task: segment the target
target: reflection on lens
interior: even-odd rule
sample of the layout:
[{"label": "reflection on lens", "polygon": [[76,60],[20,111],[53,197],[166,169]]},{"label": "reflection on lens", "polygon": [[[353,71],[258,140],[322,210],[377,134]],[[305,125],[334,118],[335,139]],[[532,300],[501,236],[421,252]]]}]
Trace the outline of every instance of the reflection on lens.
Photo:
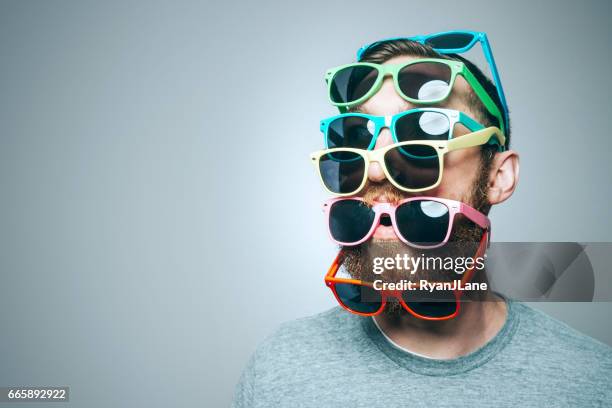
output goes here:
[{"label": "reflection on lens", "polygon": [[420,210],[427,216],[434,219],[438,219],[439,217],[448,216],[449,211],[448,207],[444,204],[440,202],[428,200],[422,200],[418,202]]},{"label": "reflection on lens", "polygon": [[450,50],[461,49],[467,47],[471,43],[474,38],[474,35],[469,33],[451,33],[449,34],[444,34],[434,37],[429,38],[425,43],[437,50]]},{"label": "reflection on lens", "polygon": [[426,200],[417,200],[404,203],[397,208],[395,213],[398,230],[406,240],[412,243],[423,246],[433,246],[443,242],[448,232],[450,220],[450,215],[448,207],[442,203],[436,201]]},{"label": "reflection on lens", "polygon": [[339,242],[348,243],[355,243],[363,239],[369,232],[373,224],[375,216],[374,211],[363,202],[356,200],[342,200],[333,203],[330,209],[329,226],[332,237]]},{"label": "reflection on lens", "polygon": [[416,290],[405,291],[401,294],[403,299],[410,309],[419,315],[427,317],[437,318],[451,316],[457,311],[457,304],[455,296],[452,291],[444,290],[434,290],[433,292],[423,289],[418,289]]},{"label": "reflection on lens", "polygon": [[367,314],[376,312],[381,307],[382,299],[380,292],[368,286],[345,283],[335,283],[336,294],[340,300],[345,306],[354,311]]},{"label": "reflection on lens", "polygon": [[363,181],[365,170],[365,161],[362,156],[354,152],[336,151],[337,152],[328,153],[322,156],[319,161],[319,170],[323,181],[326,186],[331,192],[345,194],[355,192]]},{"label": "reflection on lens", "polygon": [[363,149],[367,149],[372,141],[374,136],[375,127],[372,121],[366,117],[356,116],[343,116],[332,121],[329,125],[327,133],[327,148],[343,147],[347,147]]},{"label": "reflection on lens", "polygon": [[448,91],[448,84],[441,80],[432,80],[425,83],[418,89],[417,98],[418,100],[429,101],[444,99]]},{"label": "reflection on lens", "polygon": [[440,175],[440,162],[436,151],[434,147],[426,145],[415,144],[395,147],[389,150],[384,157],[385,164],[391,178],[400,185],[409,189],[421,189],[428,188],[436,184]]},{"label": "reflection on lens", "polygon": [[423,102],[434,102],[445,98],[450,92],[451,69],[448,65],[436,62],[422,62],[409,65],[401,69],[398,75],[398,81],[400,90],[409,98]]},{"label": "reflection on lens", "polygon": [[422,140],[449,140],[450,123],[448,117],[442,113],[431,111],[415,111],[398,118],[395,123],[395,131],[398,142]]},{"label": "reflection on lens", "polygon": [[373,87],[378,75],[378,69],[365,65],[356,65],[345,68],[337,72],[331,80],[330,95],[332,102],[337,103],[347,103],[355,101],[363,97]]}]

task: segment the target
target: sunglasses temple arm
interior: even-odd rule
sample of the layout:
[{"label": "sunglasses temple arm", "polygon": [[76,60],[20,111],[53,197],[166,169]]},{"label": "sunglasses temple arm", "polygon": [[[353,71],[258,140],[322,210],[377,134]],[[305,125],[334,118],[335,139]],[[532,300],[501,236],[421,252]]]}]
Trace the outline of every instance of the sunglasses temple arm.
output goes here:
[{"label": "sunglasses temple arm", "polygon": [[488,140],[496,133],[494,127],[490,127],[459,137],[451,139],[447,142],[447,147],[449,152],[460,149],[473,147],[484,144]]},{"label": "sunglasses temple arm", "polygon": [[504,91],[500,81],[499,74],[488,39],[485,33],[482,33],[481,39],[485,56],[491,68],[491,72],[495,85],[497,89],[501,104],[504,111],[504,115],[506,119],[505,127],[508,128],[508,109]]},{"label": "sunglasses temple arm", "polygon": [[462,203],[461,208],[461,212],[468,218],[473,222],[485,230],[487,244],[486,248],[490,247],[491,233],[491,223],[488,217],[470,206]]},{"label": "sunglasses temple arm", "polygon": [[341,266],[343,261],[343,255],[344,255],[342,250],[340,250],[329,268],[327,273],[325,277],[327,278],[330,277],[334,277],[336,273]]}]

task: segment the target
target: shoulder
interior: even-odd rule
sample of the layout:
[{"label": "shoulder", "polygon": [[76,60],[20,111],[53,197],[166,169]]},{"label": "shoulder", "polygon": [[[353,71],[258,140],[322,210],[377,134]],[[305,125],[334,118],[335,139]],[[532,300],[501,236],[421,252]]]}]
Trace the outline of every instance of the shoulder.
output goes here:
[{"label": "shoulder", "polygon": [[292,335],[293,333],[316,332],[327,335],[334,335],[341,331],[353,326],[357,323],[358,317],[352,314],[348,313],[340,307],[336,306],[328,310],[315,315],[301,318],[281,324],[275,333],[270,337],[273,338],[277,336]]},{"label": "shoulder", "polygon": [[330,347],[340,340],[355,337],[355,330],[359,328],[360,317],[348,313],[339,307],[335,307],[321,313],[311,316],[298,319],[281,324],[276,331],[265,339],[259,346],[256,352],[258,356],[263,357],[271,353],[275,354],[286,351],[295,355],[296,352],[314,349],[323,346]]},{"label": "shoulder", "polygon": [[279,405],[275,398],[305,388],[318,373],[329,371],[346,353],[359,352],[366,336],[360,326],[360,317],[346,312],[339,307],[336,307],[313,316],[302,318],[282,324],[278,329],[261,343],[251,357],[236,388],[234,403],[234,407],[252,406],[253,401],[258,401],[263,406]]},{"label": "shoulder", "polygon": [[604,374],[608,381],[612,376],[612,348],[570,327],[566,324],[540,311],[521,303],[512,302],[520,319],[517,342],[513,342],[515,346],[523,348],[534,360],[538,360],[543,365],[553,368],[564,368],[577,374],[595,378]]},{"label": "shoulder", "polygon": [[262,376],[276,372],[301,371],[308,365],[317,364],[321,366],[327,366],[338,360],[339,356],[345,356],[349,353],[361,353],[369,340],[363,330],[361,323],[362,317],[349,313],[337,306],[324,312],[311,316],[284,323],[258,346],[252,358],[256,371]]},{"label": "shoulder", "polygon": [[597,340],[572,328],[566,324],[550,316],[523,303],[514,302],[514,306],[520,315],[521,321],[522,334],[532,337],[538,337],[550,341],[550,346],[554,345],[570,349],[578,349],[588,353],[596,353],[611,356],[612,348]]}]

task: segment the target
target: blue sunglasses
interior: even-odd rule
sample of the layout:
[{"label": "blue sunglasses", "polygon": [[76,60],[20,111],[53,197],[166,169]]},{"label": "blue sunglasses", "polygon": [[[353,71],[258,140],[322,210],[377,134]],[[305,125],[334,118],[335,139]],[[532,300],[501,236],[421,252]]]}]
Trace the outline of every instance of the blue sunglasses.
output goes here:
[{"label": "blue sunglasses", "polygon": [[386,42],[398,40],[408,40],[431,46],[437,52],[441,54],[459,54],[467,52],[478,42],[480,42],[486,59],[490,67],[492,78],[497,90],[502,107],[504,111],[505,123],[505,128],[508,129],[508,109],[505,96],[493,55],[486,33],[466,30],[441,32],[433,34],[408,37],[399,37],[387,38],[361,47],[357,52],[357,61],[360,61],[364,53],[370,48]]},{"label": "blue sunglasses", "polygon": [[466,127],[469,132],[473,132],[483,129],[484,127],[464,113],[459,111],[439,108],[416,108],[390,116],[378,116],[360,113],[345,113],[321,120],[320,129],[324,136],[324,149],[346,147],[370,150],[374,149],[382,128],[388,128],[391,132],[392,138],[394,143],[425,140],[451,140],[454,136],[455,126],[459,123]]}]

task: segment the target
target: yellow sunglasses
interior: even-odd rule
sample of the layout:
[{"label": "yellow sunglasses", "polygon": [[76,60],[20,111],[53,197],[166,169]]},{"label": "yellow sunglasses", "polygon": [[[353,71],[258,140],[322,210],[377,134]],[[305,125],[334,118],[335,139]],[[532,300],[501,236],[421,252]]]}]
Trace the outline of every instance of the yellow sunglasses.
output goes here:
[{"label": "yellow sunglasses", "polygon": [[323,185],[329,193],[339,196],[349,196],[357,193],[366,185],[368,170],[371,162],[378,162],[381,166],[387,179],[398,189],[408,192],[419,192],[435,188],[441,183],[444,165],[444,154],[456,150],[489,144],[496,145],[499,152],[504,151],[505,137],[498,127],[489,127],[484,129],[448,140],[434,141],[436,140],[410,141],[393,144],[376,150],[366,150],[351,148],[335,148],[318,151],[311,154],[311,160],[317,170]]}]

